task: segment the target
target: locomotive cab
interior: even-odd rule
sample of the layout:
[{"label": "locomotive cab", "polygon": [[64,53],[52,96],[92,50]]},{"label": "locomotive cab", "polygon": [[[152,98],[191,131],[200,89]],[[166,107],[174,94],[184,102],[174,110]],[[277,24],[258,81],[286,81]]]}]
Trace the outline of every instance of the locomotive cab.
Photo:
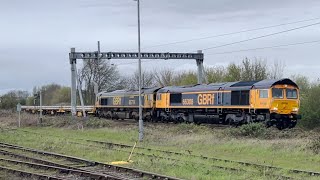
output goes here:
[{"label": "locomotive cab", "polygon": [[272,100],[270,110],[270,112],[274,113],[283,114],[297,114],[299,109],[298,90],[298,89],[292,86],[284,85],[277,85],[271,89],[272,93]]},{"label": "locomotive cab", "polygon": [[276,126],[280,129],[287,128],[291,128],[295,126],[297,122],[298,119],[301,119],[301,116],[298,114],[300,101],[299,100],[299,91],[298,87],[293,85],[282,84],[280,85],[275,85],[270,89],[271,93],[270,106],[270,120],[268,125],[272,125],[276,122]]},{"label": "locomotive cab", "polygon": [[298,119],[301,119],[301,117],[298,113],[300,104],[299,95],[299,89],[296,83],[289,79],[283,79],[279,80],[264,80],[254,84],[252,91],[251,97],[252,107],[254,108],[258,118],[256,119],[261,119],[266,120],[266,125],[271,126],[275,125],[279,129],[291,128],[295,126]]}]

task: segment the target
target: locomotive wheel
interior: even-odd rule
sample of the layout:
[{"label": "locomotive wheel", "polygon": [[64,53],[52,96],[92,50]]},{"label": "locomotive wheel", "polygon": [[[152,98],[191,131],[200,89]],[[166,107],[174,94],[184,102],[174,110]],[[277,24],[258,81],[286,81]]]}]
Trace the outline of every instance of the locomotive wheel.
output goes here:
[{"label": "locomotive wheel", "polygon": [[152,118],[151,121],[155,123],[159,122],[158,121],[158,118],[156,117],[154,118]]},{"label": "locomotive wheel", "polygon": [[227,125],[230,124],[230,118],[222,122],[223,125]]},{"label": "locomotive wheel", "polygon": [[168,123],[168,120],[163,116],[161,116],[161,122],[164,123]]},{"label": "locomotive wheel", "polygon": [[149,115],[145,117],[145,121],[148,122],[152,122],[152,117]]},{"label": "locomotive wheel", "polygon": [[267,121],[265,124],[266,127],[268,128],[272,126],[272,122],[271,121]]},{"label": "locomotive wheel", "polygon": [[96,115],[100,120],[102,116],[101,117],[101,112],[99,111],[97,111]]},{"label": "locomotive wheel", "polygon": [[185,120],[181,117],[179,117],[178,120],[179,123],[183,123],[184,121]]},{"label": "locomotive wheel", "polygon": [[165,119],[162,115],[160,118],[160,122],[163,123],[164,123],[164,119]]},{"label": "locomotive wheel", "polygon": [[284,128],[284,126],[283,121],[278,121],[280,122],[277,122],[276,126],[279,130],[283,130]]},{"label": "locomotive wheel", "polygon": [[201,122],[197,120],[194,120],[194,124],[199,125],[201,124]]},{"label": "locomotive wheel", "polygon": [[132,118],[133,119],[137,121],[139,120],[138,116],[133,115]]},{"label": "locomotive wheel", "polygon": [[288,128],[290,129],[295,127],[297,123],[297,121],[291,121]]},{"label": "locomotive wheel", "polygon": [[229,127],[237,127],[237,125],[233,120],[232,118],[228,118],[227,121],[229,125]]},{"label": "locomotive wheel", "polygon": [[289,127],[290,123],[290,122],[287,121],[289,120],[285,120],[284,122],[283,120],[283,129],[285,129]]}]

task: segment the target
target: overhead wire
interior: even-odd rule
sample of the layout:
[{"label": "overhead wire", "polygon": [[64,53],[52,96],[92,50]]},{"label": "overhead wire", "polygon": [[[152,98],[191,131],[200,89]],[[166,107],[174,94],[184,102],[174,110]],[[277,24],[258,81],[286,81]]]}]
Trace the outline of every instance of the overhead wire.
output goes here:
[{"label": "overhead wire", "polygon": [[[205,56],[217,55],[222,54],[228,54],[241,52],[252,51],[268,49],[272,49],[282,47],[294,46],[306,44],[319,43],[320,43],[320,40],[316,40],[314,41],[310,41],[294,43],[280,45],[270,46],[262,47],[247,49],[242,49],[233,51],[229,51],[213,53],[206,54]],[[125,65],[134,64],[138,62],[129,62],[131,63],[127,63],[115,64],[118,65]],[[158,60],[158,59],[154,60],[143,60],[143,62],[159,61]]]},{"label": "overhead wire", "polygon": [[168,43],[160,44],[151,46],[143,47],[143,49],[147,49],[150,48],[166,46],[171,45],[184,43],[191,42],[199,40],[202,40],[214,38],[226,36],[243,33],[246,32],[256,31],[266,29],[288,25],[294,24],[311,21],[318,20],[320,19],[320,17],[316,18],[314,18],[302,20],[290,22],[288,23],[283,23],[275,25],[267,26],[256,28],[244,30],[233,32],[221,34],[209,36],[202,37],[185,40],[172,42]]},{"label": "overhead wire", "polygon": [[318,25],[320,24],[320,22],[316,22],[318,23],[315,23],[307,25],[297,27],[289,29],[282,31],[277,32],[264,35],[251,38],[243,40],[233,42],[220,45],[216,46],[209,47],[205,48],[202,48],[202,50],[206,50],[218,48],[227,46],[241,43],[254,40],[263,38],[272,36],[285,33],[297,30],[302,29],[313,26]]},{"label": "overhead wire", "polygon": [[307,44],[316,43],[320,43],[320,40],[314,40],[316,41],[311,41],[296,43],[287,44],[271,46],[261,47],[248,49],[244,49],[232,51],[228,51],[222,52],[212,53],[206,54],[206,56],[215,55],[224,54],[228,54],[240,52],[253,51],[257,50],[272,49],[282,47],[294,46],[298,45]]},{"label": "overhead wire", "polygon": [[[287,23],[278,24],[278,25],[269,26],[258,28],[246,30],[230,33],[222,34],[213,36],[209,36],[201,38],[197,38],[183,41],[179,41],[171,43],[163,44],[148,47],[146,48],[156,47],[174,44],[182,43],[187,42],[204,39],[212,38],[217,37],[230,35],[240,33],[253,31],[270,28],[275,27],[292,24],[309,21],[320,19],[320,18],[312,18],[314,19],[310,19],[298,21]],[[245,42],[258,39],[272,36],[297,30],[313,26],[318,25],[320,24],[320,21],[316,23],[310,24],[293,28],[282,31],[264,35],[251,38],[239,41],[237,41],[221,45],[210,47],[204,48],[201,50],[206,50],[218,48],[236,44]],[[277,46],[265,47],[249,49],[237,50],[238,52],[264,49],[273,48],[286,46],[290,46],[308,43],[315,43],[315,41],[311,41],[313,42],[306,42],[294,44],[281,45]],[[115,64],[118,65],[125,65],[134,64],[138,62],[131,62],[129,63],[125,63]],[[226,54],[229,52],[220,52],[222,53],[217,53],[209,54],[207,55],[222,54]],[[142,62],[147,62],[156,61],[158,60],[146,60]],[[235,51],[228,51],[231,53],[237,52]]]}]

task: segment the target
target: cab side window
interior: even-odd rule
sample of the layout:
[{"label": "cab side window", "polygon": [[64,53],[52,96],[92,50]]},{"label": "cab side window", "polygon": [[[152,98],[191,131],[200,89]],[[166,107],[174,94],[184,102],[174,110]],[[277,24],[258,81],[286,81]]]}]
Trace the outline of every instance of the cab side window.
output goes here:
[{"label": "cab side window", "polygon": [[157,95],[156,99],[159,100],[161,100],[161,94],[157,94]]},{"label": "cab side window", "polygon": [[259,90],[259,97],[262,98],[268,98],[268,90]]}]

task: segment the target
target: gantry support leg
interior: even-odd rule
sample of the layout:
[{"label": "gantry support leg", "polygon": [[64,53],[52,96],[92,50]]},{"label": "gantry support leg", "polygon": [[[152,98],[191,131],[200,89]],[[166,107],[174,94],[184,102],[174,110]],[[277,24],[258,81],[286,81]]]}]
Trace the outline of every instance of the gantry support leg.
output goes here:
[{"label": "gantry support leg", "polygon": [[[197,66],[198,72],[198,84],[202,84],[203,82],[204,76],[204,72],[203,59],[196,59]],[[202,51],[200,50],[198,50],[197,53],[202,54]]]},{"label": "gantry support leg", "polygon": [[77,89],[76,88],[77,75],[76,68],[76,60],[75,58],[71,56],[71,54],[75,52],[75,48],[71,48],[71,52],[69,59],[70,57],[71,71],[71,113],[73,117],[76,116],[76,104],[77,106],[76,99],[77,99],[76,92]]}]

